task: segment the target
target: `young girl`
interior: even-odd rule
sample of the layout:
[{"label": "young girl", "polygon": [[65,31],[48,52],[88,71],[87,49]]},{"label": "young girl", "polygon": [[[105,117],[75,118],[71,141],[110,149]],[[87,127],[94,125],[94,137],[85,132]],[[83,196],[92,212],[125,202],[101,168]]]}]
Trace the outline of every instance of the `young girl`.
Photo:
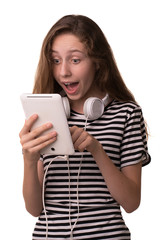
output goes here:
[{"label": "young girl", "polygon": [[[40,156],[40,150],[57,139],[58,133],[53,131],[43,136],[38,136],[43,132],[53,127],[51,123],[47,123],[32,131],[30,129],[39,116],[35,114],[27,119],[20,133],[20,137],[23,150],[24,164],[24,177],[23,192],[26,208],[33,216],[39,216],[33,234],[33,240],[47,239],[54,240],[72,239],[77,240],[91,240],[112,239],[119,240],[130,239],[130,233],[122,217],[120,207],[129,213],[137,209],[140,203],[141,187],[141,167],[149,163],[150,159],[147,149],[146,131],[141,109],[137,104],[133,96],[124,83],[115,62],[112,51],[104,35],[95,22],[85,16],[77,15],[70,15],[62,18],[51,28],[43,42],[33,93],[57,93],[67,96],[70,106],[70,112],[68,121],[76,155],[69,156],[68,162],[65,158],[54,159],[54,155],[46,155]],[[45,206],[47,214],[48,226],[43,209],[42,198],[42,189],[44,173],[51,160],[52,162],[45,177]]]}]

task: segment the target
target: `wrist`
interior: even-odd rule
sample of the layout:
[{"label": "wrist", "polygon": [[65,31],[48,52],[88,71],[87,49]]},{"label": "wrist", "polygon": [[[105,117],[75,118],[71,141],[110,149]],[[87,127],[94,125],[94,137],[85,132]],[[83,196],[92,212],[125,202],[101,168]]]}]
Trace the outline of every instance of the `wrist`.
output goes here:
[{"label": "wrist", "polygon": [[99,155],[103,150],[104,152],[103,147],[99,141],[97,140],[96,139],[96,143],[94,147],[91,151],[92,156],[95,158],[98,156],[99,156]]},{"label": "wrist", "polygon": [[33,165],[37,164],[37,163],[40,158],[40,153],[39,152],[32,154],[27,151],[23,151],[23,155],[24,163],[29,165]]},{"label": "wrist", "polygon": [[35,160],[31,159],[31,160],[26,157],[24,157],[24,165],[25,167],[29,167],[34,168],[32,167],[37,167],[37,164],[38,160]]}]

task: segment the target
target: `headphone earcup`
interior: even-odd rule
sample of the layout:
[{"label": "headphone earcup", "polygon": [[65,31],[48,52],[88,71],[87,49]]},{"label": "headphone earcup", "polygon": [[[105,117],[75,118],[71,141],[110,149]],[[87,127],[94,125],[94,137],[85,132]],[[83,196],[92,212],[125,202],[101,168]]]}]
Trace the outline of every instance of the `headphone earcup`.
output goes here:
[{"label": "headphone earcup", "polygon": [[97,119],[103,114],[104,110],[104,104],[103,100],[99,99],[100,98],[91,97],[89,98],[85,101],[83,109],[85,117],[91,120],[93,120]]},{"label": "headphone earcup", "polygon": [[62,100],[64,107],[67,119],[68,118],[70,117],[70,106],[69,101],[67,97],[62,97]]}]

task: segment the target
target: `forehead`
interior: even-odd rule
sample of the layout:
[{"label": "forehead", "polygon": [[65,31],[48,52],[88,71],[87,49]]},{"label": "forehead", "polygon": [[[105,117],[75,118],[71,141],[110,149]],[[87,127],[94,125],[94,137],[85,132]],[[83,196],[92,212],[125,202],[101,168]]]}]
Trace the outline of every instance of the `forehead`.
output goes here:
[{"label": "forehead", "polygon": [[76,50],[76,49],[83,52],[87,52],[86,51],[85,45],[81,42],[79,38],[73,34],[69,33],[64,33],[66,34],[63,34],[56,36],[54,40],[53,39],[52,47],[52,51],[56,51],[58,52],[64,50],[69,51]]}]

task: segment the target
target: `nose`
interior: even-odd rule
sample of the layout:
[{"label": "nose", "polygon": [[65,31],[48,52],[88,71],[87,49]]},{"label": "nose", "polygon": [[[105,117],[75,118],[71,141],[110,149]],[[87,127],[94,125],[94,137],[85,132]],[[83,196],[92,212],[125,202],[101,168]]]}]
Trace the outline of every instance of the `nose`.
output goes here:
[{"label": "nose", "polygon": [[60,69],[60,75],[63,77],[67,77],[71,75],[71,70],[69,65],[70,64],[65,61],[64,60],[61,64]]}]

